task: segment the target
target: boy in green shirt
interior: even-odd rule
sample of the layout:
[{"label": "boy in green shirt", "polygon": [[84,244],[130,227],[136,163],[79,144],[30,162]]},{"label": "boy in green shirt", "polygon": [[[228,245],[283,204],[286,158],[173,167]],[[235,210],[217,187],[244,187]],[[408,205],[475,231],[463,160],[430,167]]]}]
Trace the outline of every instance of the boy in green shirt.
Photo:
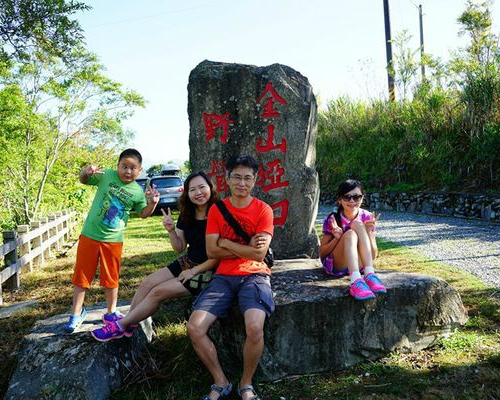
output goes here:
[{"label": "boy in green shirt", "polygon": [[142,189],[135,181],[142,169],[142,156],[136,149],[125,149],[119,157],[117,170],[106,169],[102,170],[94,166],[88,166],[80,172],[79,179],[81,183],[97,186],[97,191],[80,236],[72,281],[74,289],[72,312],[64,329],[69,333],[73,332],[85,319],[87,312],[83,305],[85,294],[89,288],[99,263],[100,269],[100,285],[105,288],[107,306],[107,312],[104,316],[104,320],[116,320],[119,316],[116,312],[116,306],[118,294],[118,282],[123,242],[123,235],[128,219],[130,210],[135,210],[141,218],[146,218],[152,214],[159,200],[160,194],[153,188],[147,190],[145,195]]}]

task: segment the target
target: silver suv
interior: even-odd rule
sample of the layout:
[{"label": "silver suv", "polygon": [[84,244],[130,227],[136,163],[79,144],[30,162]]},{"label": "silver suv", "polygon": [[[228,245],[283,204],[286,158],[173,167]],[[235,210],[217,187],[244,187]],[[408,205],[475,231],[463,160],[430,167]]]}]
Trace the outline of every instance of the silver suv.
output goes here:
[{"label": "silver suv", "polygon": [[160,194],[160,200],[158,204],[158,208],[164,208],[168,207],[179,208],[179,199],[183,191],[183,182],[181,178],[177,176],[158,176],[150,179],[149,184],[152,188],[153,185]]}]

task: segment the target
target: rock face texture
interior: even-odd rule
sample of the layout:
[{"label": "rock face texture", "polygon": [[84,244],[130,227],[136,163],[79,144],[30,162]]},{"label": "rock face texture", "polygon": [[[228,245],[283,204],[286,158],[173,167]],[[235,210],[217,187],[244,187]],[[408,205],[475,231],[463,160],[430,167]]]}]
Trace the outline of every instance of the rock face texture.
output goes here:
[{"label": "rock face texture", "polygon": [[229,157],[240,154],[252,155],[260,165],[253,194],[270,205],[274,211],[275,234],[272,243],[277,258],[318,257],[318,240],[314,227],[319,195],[318,177],[314,169],[317,122],[316,100],[307,78],[286,65],[274,64],[266,67],[203,61],[190,74],[188,88],[188,110],[190,125],[190,160],[193,171],[202,170],[210,175],[223,197],[228,194],[225,164]]},{"label": "rock face texture", "polygon": [[[273,269],[272,283],[275,294],[276,311],[265,323],[265,347],[257,373],[262,381],[272,381],[288,375],[304,374],[341,369],[363,361],[377,359],[397,349],[401,351],[417,351],[432,345],[438,339],[449,334],[457,327],[467,321],[467,315],[458,292],[444,281],[433,277],[397,272],[379,272],[389,292],[364,302],[354,300],[348,293],[348,280],[326,278],[316,260],[280,260]],[[229,317],[214,324],[209,333],[216,344],[221,363],[226,371],[242,371],[242,351],[245,334],[242,316],[237,307],[233,307]]]},{"label": "rock face texture", "polygon": [[[121,385],[122,377],[135,366],[134,360],[147,342],[151,340],[152,335],[151,318],[141,323],[141,329],[135,329],[133,337],[104,343],[96,342],[88,332],[103,325],[102,314],[107,310],[100,305],[90,309],[86,320],[79,329],[72,334],[65,333],[62,328],[67,321],[68,314],[58,315],[37,323],[30,334],[25,337],[18,355],[18,365],[11,379],[5,399],[10,400],[52,399],[57,400],[90,400],[107,399],[109,395]],[[129,307],[119,307],[120,311],[125,312]]]}]

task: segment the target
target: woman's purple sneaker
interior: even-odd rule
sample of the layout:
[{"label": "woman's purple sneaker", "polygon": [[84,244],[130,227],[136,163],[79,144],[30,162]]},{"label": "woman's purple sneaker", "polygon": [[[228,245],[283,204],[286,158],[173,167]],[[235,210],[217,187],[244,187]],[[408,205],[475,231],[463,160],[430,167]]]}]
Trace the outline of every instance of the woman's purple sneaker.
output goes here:
[{"label": "woman's purple sneaker", "polygon": [[[103,321],[107,324],[118,321],[124,318],[126,316],[117,311],[113,312],[115,313],[108,314],[110,313],[103,314]],[[124,331],[125,331],[124,336],[129,337],[133,336],[133,331],[137,328],[138,328],[139,324],[134,323],[126,327]]]},{"label": "woman's purple sneaker", "polygon": [[110,340],[122,338],[125,334],[125,330],[121,329],[117,323],[118,322],[107,322],[103,327],[95,330],[91,331],[91,335],[97,340],[101,342],[106,342]]},{"label": "woman's purple sneaker", "polygon": [[109,322],[116,322],[116,321],[121,319],[125,317],[123,316],[125,315],[121,314],[118,310],[112,313],[107,313],[103,314],[102,320],[106,323]]}]

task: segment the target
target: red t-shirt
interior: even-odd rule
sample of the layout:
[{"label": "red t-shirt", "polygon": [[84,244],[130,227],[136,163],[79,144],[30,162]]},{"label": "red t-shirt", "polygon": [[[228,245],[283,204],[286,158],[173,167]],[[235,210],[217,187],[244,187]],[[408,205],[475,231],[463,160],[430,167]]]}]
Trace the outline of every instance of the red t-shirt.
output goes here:
[{"label": "red t-shirt", "polygon": [[[237,208],[232,205],[229,197],[223,200],[228,210],[233,216],[247,234],[251,237],[258,233],[265,232],[273,236],[273,212],[270,206],[257,198],[253,198],[250,204],[243,208]],[[270,275],[271,271],[264,262],[241,258],[237,259],[222,259],[217,269],[217,274],[230,275],[246,275],[258,273],[264,273]],[[207,225],[206,234],[219,234],[221,238],[225,238],[241,244],[248,245],[239,235],[237,235],[224,218],[217,206],[215,205],[210,208],[207,219]]]}]

